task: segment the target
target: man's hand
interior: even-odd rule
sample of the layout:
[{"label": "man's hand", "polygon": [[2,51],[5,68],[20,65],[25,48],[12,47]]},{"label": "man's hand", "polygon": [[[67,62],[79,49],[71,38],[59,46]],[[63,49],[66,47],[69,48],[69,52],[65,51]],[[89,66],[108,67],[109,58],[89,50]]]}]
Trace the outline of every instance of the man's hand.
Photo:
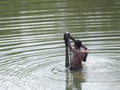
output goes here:
[{"label": "man's hand", "polygon": [[70,33],[69,32],[65,32],[64,37],[66,47],[67,45],[68,47],[68,43],[70,38]]},{"label": "man's hand", "polygon": [[66,32],[66,34],[69,34],[69,32]]},{"label": "man's hand", "polygon": [[68,32],[66,32],[67,38],[68,40],[70,37],[70,33]]},{"label": "man's hand", "polygon": [[69,39],[72,39],[75,43],[75,39],[71,36],[69,32],[66,32],[66,34],[67,34]]}]

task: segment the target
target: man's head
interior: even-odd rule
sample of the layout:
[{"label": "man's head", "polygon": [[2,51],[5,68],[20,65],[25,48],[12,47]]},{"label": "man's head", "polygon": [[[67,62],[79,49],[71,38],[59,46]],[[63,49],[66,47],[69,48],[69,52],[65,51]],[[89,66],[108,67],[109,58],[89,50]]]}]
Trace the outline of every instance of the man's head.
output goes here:
[{"label": "man's head", "polygon": [[82,44],[80,40],[75,40],[74,45],[78,48],[80,48]]}]

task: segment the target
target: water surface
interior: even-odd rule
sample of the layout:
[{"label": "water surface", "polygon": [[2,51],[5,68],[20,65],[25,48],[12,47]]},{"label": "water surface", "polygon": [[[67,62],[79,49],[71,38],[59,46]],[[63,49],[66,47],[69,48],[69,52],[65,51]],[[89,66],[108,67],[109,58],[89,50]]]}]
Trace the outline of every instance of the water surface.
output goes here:
[{"label": "water surface", "polygon": [[[119,90],[120,88],[120,69],[119,71],[120,65],[120,46],[120,1],[118,0],[58,0],[13,0],[15,1],[9,0],[0,1],[0,12],[1,10],[0,17],[0,90]],[[80,39],[83,43],[85,45],[89,48],[89,54],[86,63],[83,63],[83,67],[84,67],[82,71],[71,71],[65,68],[65,48],[63,38],[63,34],[68,30],[75,39]]]}]

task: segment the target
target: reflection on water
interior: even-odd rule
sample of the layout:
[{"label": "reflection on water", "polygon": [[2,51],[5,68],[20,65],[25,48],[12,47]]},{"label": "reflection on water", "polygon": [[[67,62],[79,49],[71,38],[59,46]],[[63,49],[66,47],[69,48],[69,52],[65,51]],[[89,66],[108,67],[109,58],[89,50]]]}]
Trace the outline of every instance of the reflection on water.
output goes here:
[{"label": "reflection on water", "polygon": [[82,71],[68,71],[67,69],[66,74],[66,81],[67,79],[66,84],[66,90],[74,90],[79,89],[77,90],[82,90],[82,86],[83,82],[87,81],[84,79],[84,72]]},{"label": "reflection on water", "polygon": [[[120,65],[119,55],[120,53],[120,25],[119,27],[120,19],[120,1],[118,0],[86,0],[54,0],[15,0],[14,2],[10,0],[4,0],[0,2],[0,11],[2,12],[0,15],[0,90],[114,90],[120,90],[120,69],[119,71]],[[82,41],[89,48],[90,52],[88,56],[87,62],[82,64],[84,67],[82,71],[71,71],[65,68],[64,63],[65,57],[65,48],[63,39],[63,35],[65,31],[69,31],[73,37]]]}]

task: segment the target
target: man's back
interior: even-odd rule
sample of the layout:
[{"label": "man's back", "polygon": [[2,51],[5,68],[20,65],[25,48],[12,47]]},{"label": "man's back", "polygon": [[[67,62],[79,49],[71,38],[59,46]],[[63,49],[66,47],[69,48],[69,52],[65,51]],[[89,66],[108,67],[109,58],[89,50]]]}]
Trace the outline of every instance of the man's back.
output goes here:
[{"label": "man's back", "polygon": [[71,49],[73,52],[72,64],[71,67],[73,68],[77,68],[75,69],[79,68],[82,68],[82,62],[84,53],[79,50],[81,49],[77,49],[73,48]]}]

